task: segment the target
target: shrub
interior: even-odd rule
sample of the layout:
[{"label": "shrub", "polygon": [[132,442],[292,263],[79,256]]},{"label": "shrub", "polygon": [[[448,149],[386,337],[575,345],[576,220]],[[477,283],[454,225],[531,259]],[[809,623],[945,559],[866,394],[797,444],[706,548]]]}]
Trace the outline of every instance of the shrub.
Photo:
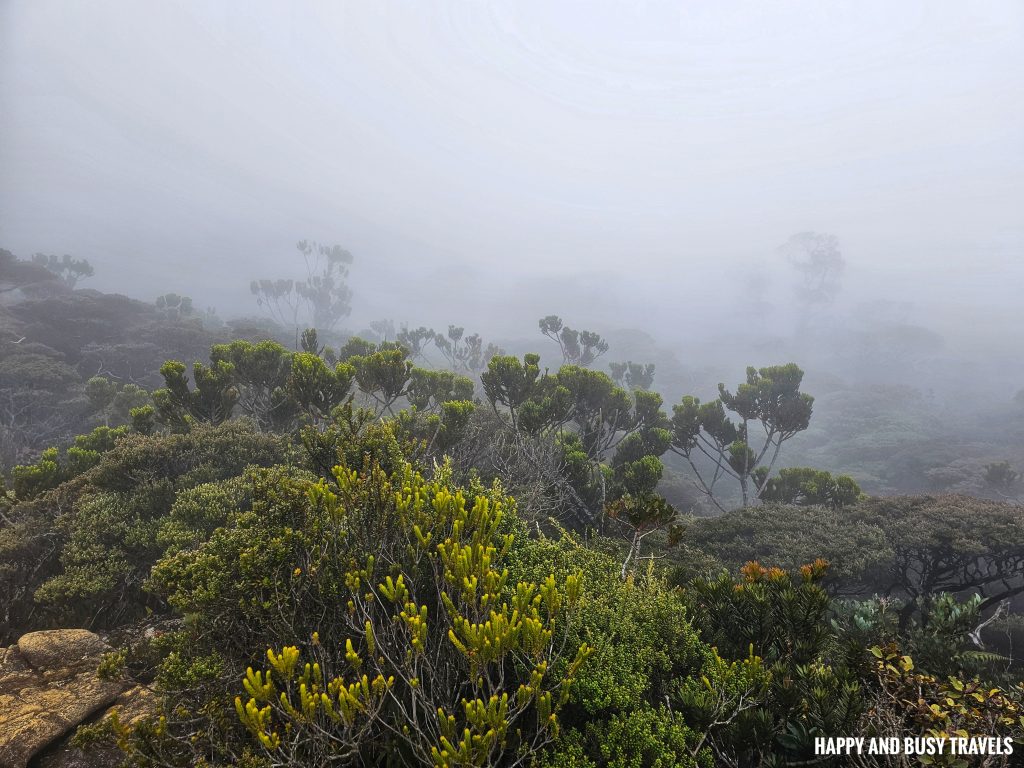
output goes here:
[{"label": "shrub", "polygon": [[[753,678],[745,690],[731,696],[718,684],[701,686],[692,678],[683,682],[679,697],[685,715],[707,730],[707,738],[719,760],[744,765],[762,764],[769,759],[804,760],[814,757],[814,737],[852,733],[861,711],[862,696],[856,670],[848,662],[829,623],[830,598],[821,585],[828,564],[821,560],[805,565],[795,574],[776,567],[766,568],[754,561],[744,566],[737,577],[726,575],[696,580],[686,590],[686,600],[703,640],[715,646],[725,661],[735,663],[748,659],[750,669],[759,665],[761,658],[770,678],[760,687]],[[726,714],[709,719],[707,713],[720,709]],[[724,699],[725,705],[712,705],[716,699]]]},{"label": "shrub", "polygon": [[[951,676],[942,678],[917,670],[911,656],[903,654],[896,644],[871,647],[877,686],[856,732],[869,737],[903,737],[908,734],[946,739],[980,737],[1013,740],[1016,751],[1024,741],[1023,692],[1020,686],[1005,689],[993,687],[978,680]],[[928,756],[920,761],[942,766],[1003,766],[1015,760],[1002,754],[975,755],[968,760],[962,755],[954,755],[947,753],[942,755]]]},{"label": "shrub", "polygon": [[[239,686],[225,674],[198,681],[189,671],[189,657],[230,670],[249,665],[233,710],[250,735],[252,746],[274,763],[313,764],[337,760],[433,765],[523,765],[561,730],[559,715],[591,649],[566,638],[566,629],[579,619],[580,579],[576,574],[516,580],[507,564],[517,540],[514,504],[497,488],[457,488],[445,467],[430,482],[406,463],[389,474],[375,464],[360,472],[339,465],[328,482],[281,469],[256,470],[246,503],[206,540],[176,534],[177,547],[154,568],[152,584],[178,611],[192,617],[189,641],[165,663],[180,670],[162,679],[206,688],[200,697],[166,689],[182,713],[168,719],[161,738],[179,744],[196,742],[190,717],[203,711],[211,722],[223,716],[223,688]],[[144,756],[157,748],[143,736],[134,746]],[[222,503],[239,491],[234,481],[219,495]],[[237,756],[244,746],[237,742],[220,747]],[[222,732],[210,724],[205,733]]]},{"label": "shrub", "polygon": [[53,624],[68,626],[85,623],[97,628],[108,627],[164,606],[141,588],[164,548],[156,538],[172,507],[177,492],[202,483],[237,476],[250,464],[267,465],[283,462],[290,451],[284,438],[256,432],[244,421],[214,427],[198,426],[188,434],[150,437],[102,427],[81,439],[48,469],[46,456],[31,472],[44,486],[59,480],[57,485],[25,502],[15,504],[0,530],[0,607],[8,622],[4,630],[13,634]]},{"label": "shrub", "polygon": [[892,557],[880,568],[866,575],[865,581],[873,591],[904,596],[907,601],[901,617],[901,626],[905,628],[915,614],[928,611],[934,598],[943,592],[957,593],[969,590],[981,594],[983,598],[978,610],[984,611],[1024,591],[1024,520],[1017,505],[954,495],[877,498],[869,500],[849,510],[855,524],[869,524],[882,530]]},{"label": "shrub", "polygon": [[780,470],[778,476],[767,479],[760,495],[761,500],[788,504],[815,505],[826,506],[835,509],[853,504],[863,496],[857,483],[847,475],[833,475],[826,471],[809,468],[785,468]]},{"label": "shrub", "polygon": [[[765,683],[759,659],[748,657],[737,663],[724,662],[698,635],[688,619],[682,596],[651,568],[622,580],[617,558],[597,547],[584,546],[568,534],[557,540],[543,538],[516,552],[516,568],[527,574],[553,570],[555,574],[580,572],[583,585],[579,621],[568,629],[570,643],[585,642],[595,650],[592,658],[581,672],[562,717],[567,730],[544,758],[543,764],[565,768],[580,766],[693,766],[710,764],[711,752],[696,721],[703,717],[712,722]],[[722,701],[715,697],[694,703],[686,717],[665,707],[667,700],[674,700],[686,679],[728,693]]]},{"label": "shrub", "polygon": [[828,560],[830,565],[823,582],[833,591],[860,594],[865,592],[865,582],[870,571],[882,568],[895,557],[890,543],[876,521],[857,517],[847,511],[818,506],[766,505],[735,510],[714,518],[696,518],[689,523],[683,535],[684,543],[714,557],[730,570],[737,570],[747,562],[754,561],[791,570],[820,558]]},{"label": "shrub", "polygon": [[112,428],[101,425],[88,434],[76,437],[72,445],[62,452],[56,447],[45,449],[35,464],[15,466],[12,471],[12,489],[18,499],[27,500],[35,497],[84,472],[99,463],[102,454],[112,449],[117,439],[128,433],[127,427]]}]

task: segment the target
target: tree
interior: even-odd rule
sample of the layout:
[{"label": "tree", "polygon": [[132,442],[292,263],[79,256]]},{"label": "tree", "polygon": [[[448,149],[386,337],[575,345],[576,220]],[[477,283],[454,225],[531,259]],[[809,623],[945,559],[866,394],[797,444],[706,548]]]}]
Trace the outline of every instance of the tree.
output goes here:
[{"label": "tree", "polygon": [[538,320],[541,333],[557,343],[562,354],[564,363],[586,367],[593,363],[596,359],[608,351],[608,343],[597,333],[584,330],[578,331],[565,326],[559,316],[550,315]]},{"label": "tree", "polygon": [[676,542],[682,530],[677,523],[678,513],[667,501],[651,492],[640,496],[625,494],[609,504],[606,509],[607,516],[626,527],[628,531],[628,550],[621,566],[620,575],[623,580],[627,577],[629,566],[640,558],[642,542],[646,537],[666,527],[670,527],[670,541]]},{"label": "tree", "polygon": [[192,300],[190,297],[181,295],[174,293],[168,293],[158,297],[155,302],[155,305],[159,311],[169,319],[176,320],[192,315],[194,311]]},{"label": "tree", "polygon": [[238,398],[238,389],[235,385],[235,370],[233,364],[224,360],[213,362],[208,367],[197,361],[193,367],[195,386],[190,390],[185,364],[179,361],[172,360],[167,362],[159,369],[166,385],[152,393],[159,421],[175,431],[187,431],[195,421],[217,425],[229,419]]},{"label": "tree", "polygon": [[[739,481],[744,507],[751,502],[751,484],[754,498],[760,497],[773,470],[783,443],[808,427],[814,398],[798,390],[804,373],[797,365],[790,364],[757,369],[748,366],[746,381],[732,394],[720,382],[718,399],[702,405],[696,397],[686,396],[674,409],[672,450],[687,460],[701,489],[719,509],[725,510],[714,494],[717,482],[727,476]],[[750,429],[759,424],[764,434],[760,447],[754,448]],[[739,416],[739,424],[734,424],[726,414],[727,409]],[[701,469],[696,462],[702,456],[712,467]]]},{"label": "tree", "polygon": [[132,383],[120,384],[101,376],[95,376],[86,381],[86,394],[95,413],[106,426],[128,423],[132,410],[146,406],[150,401],[150,394],[145,390]]},{"label": "tree", "polygon": [[81,397],[80,378],[75,369],[64,362],[48,348],[24,342],[18,345],[8,343],[0,345],[0,466],[9,467],[25,460],[34,452],[56,442],[67,439],[80,415],[88,410],[88,403]]},{"label": "tree", "polygon": [[372,354],[377,350],[377,345],[372,342],[357,336],[352,336],[346,342],[338,351],[337,356],[339,362],[347,362],[357,356],[367,356]]},{"label": "tree", "polygon": [[569,417],[575,424],[584,450],[592,460],[598,460],[621,439],[623,432],[637,427],[638,423],[633,411],[634,401],[628,392],[616,386],[606,374],[573,365],[564,365],[556,375],[557,384],[568,393],[570,406]]},{"label": "tree", "polygon": [[350,314],[352,293],[347,283],[349,268],[353,261],[352,254],[338,245],[328,246],[312,241],[303,240],[296,245],[306,264],[306,281],[296,284],[296,290],[306,303],[313,327],[325,332],[331,332],[339,321]]},{"label": "tree", "polygon": [[631,389],[649,390],[653,384],[655,369],[655,364],[641,364],[628,361],[624,363],[610,363],[611,376],[617,385],[627,387]]},{"label": "tree", "polygon": [[44,284],[56,281],[56,275],[36,260],[21,260],[8,250],[0,248],[0,281],[4,282],[4,287],[0,288],[0,294],[15,291],[32,290],[35,286],[46,292]]},{"label": "tree", "polygon": [[434,330],[423,326],[417,328],[411,329],[407,326],[403,325],[396,336],[396,340],[409,350],[410,359],[415,360],[422,356],[427,346],[434,341],[437,335]]},{"label": "tree", "polygon": [[790,262],[800,276],[796,289],[797,298],[809,308],[830,304],[840,292],[842,274],[845,267],[845,260],[842,255],[837,238],[832,235],[809,232],[803,232],[794,235],[778,249],[779,253]]},{"label": "tree", "polygon": [[266,310],[281,325],[294,328],[298,336],[300,313],[304,307],[308,325],[326,333],[333,331],[338,322],[350,314],[352,293],[347,283],[349,268],[353,261],[353,255],[338,245],[328,246],[312,241],[302,240],[296,246],[304,261],[306,280],[281,279],[273,280],[265,279],[253,280],[250,287],[260,307]]},{"label": "tree", "polygon": [[760,495],[763,501],[791,504],[825,506],[835,509],[853,504],[863,497],[858,485],[852,478],[846,475],[833,476],[830,472],[808,468],[785,468],[780,471],[778,476],[767,480]]},{"label": "tree", "polygon": [[502,350],[492,343],[484,346],[482,337],[478,334],[465,336],[464,327],[449,325],[447,336],[437,333],[434,337],[434,343],[447,360],[452,371],[473,373],[478,372],[485,368],[492,358],[502,354]]},{"label": "tree", "polygon": [[376,336],[379,342],[386,342],[393,339],[396,335],[394,323],[391,319],[375,320],[370,323],[370,329]]},{"label": "tree", "polygon": [[410,379],[406,392],[410,404],[421,411],[436,411],[447,401],[468,401],[472,399],[474,391],[474,385],[471,379],[446,370],[431,370],[417,367],[413,367],[410,372]]},{"label": "tree", "polygon": [[300,336],[300,340],[299,349],[303,352],[311,353],[323,357],[328,358],[328,348],[319,344],[319,334],[315,328],[305,328]]},{"label": "tree", "polygon": [[296,281],[289,279],[260,279],[251,281],[250,287],[251,292],[256,298],[258,306],[266,311],[274,321],[286,328],[291,327],[297,331],[299,324],[299,312],[301,308],[301,296],[296,290]]},{"label": "tree", "polygon": [[983,599],[979,606],[980,613],[993,609],[1001,602],[1024,592],[1024,522],[1016,505],[955,495],[872,498],[850,509],[848,513],[854,520],[870,523],[883,531],[893,557],[888,566],[874,571],[868,583],[879,593],[904,595],[907,600],[900,623],[905,627],[916,613],[928,611],[935,597],[941,593],[977,592]]},{"label": "tree", "polygon": [[334,408],[342,404],[349,394],[355,377],[355,368],[348,362],[338,362],[332,370],[320,356],[309,352],[294,353],[291,362],[291,372],[287,385],[287,392],[304,415],[315,425],[323,425],[327,423]]},{"label": "tree", "polygon": [[1012,468],[1008,461],[985,464],[984,480],[986,484],[1001,497],[1007,499],[1016,499],[1020,488],[1020,474]]},{"label": "tree", "polygon": [[[451,457],[452,453],[457,453],[460,445],[468,433],[471,420],[476,411],[476,403],[467,399],[450,399],[455,393],[448,393],[440,400],[429,399],[427,408],[422,410],[415,407],[399,411],[395,419],[395,431],[402,444],[406,455],[420,463],[441,463]],[[423,369],[413,368],[414,375]],[[408,397],[413,398],[411,390]]]},{"label": "tree", "polygon": [[[542,379],[539,364],[539,356],[535,354],[526,354],[521,362],[514,356],[498,355],[489,360],[487,371],[480,375],[484,393],[495,412],[499,414],[498,404],[504,406],[513,431],[518,431],[522,428],[533,432],[542,425],[553,424],[564,416],[569,404],[554,403],[551,398],[555,393],[545,386],[550,380],[546,373]],[[520,414],[525,407],[528,413]]]},{"label": "tree", "polygon": [[75,288],[78,282],[94,275],[93,266],[85,259],[74,259],[66,254],[61,257],[51,254],[36,253],[31,257],[34,263],[45,268],[61,279],[71,289]]},{"label": "tree", "polygon": [[663,469],[659,456],[667,450],[672,439],[659,395],[639,390],[630,393],[618,386],[604,373],[573,365],[563,365],[555,375],[540,372],[538,355],[527,354],[521,362],[513,356],[493,357],[481,379],[485,395],[524,455],[540,456],[536,443],[552,439],[560,446],[561,460],[558,467],[536,467],[545,477],[556,477],[571,487],[570,499],[574,516],[585,527],[600,521],[607,503],[629,493],[647,498],[655,489]]},{"label": "tree", "polygon": [[[288,385],[292,370],[293,353],[275,341],[265,340],[254,344],[248,341],[237,340],[227,344],[219,344],[212,347],[210,357],[213,364],[225,363],[231,366],[238,393],[238,404],[243,413],[252,418],[258,429],[285,431],[291,426],[296,415],[295,401],[288,397]],[[303,340],[309,339],[304,333]]]},{"label": "tree", "polygon": [[348,362],[354,370],[355,379],[361,390],[373,400],[379,413],[386,412],[393,416],[392,407],[398,399],[407,395],[411,380],[413,366],[407,357],[407,349],[397,344],[384,342],[371,354],[351,357]]}]

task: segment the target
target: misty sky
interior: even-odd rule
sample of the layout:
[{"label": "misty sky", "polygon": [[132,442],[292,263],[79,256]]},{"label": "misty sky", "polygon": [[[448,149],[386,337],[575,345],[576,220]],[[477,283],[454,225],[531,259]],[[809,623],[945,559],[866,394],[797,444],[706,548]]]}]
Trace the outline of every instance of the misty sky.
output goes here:
[{"label": "misty sky", "polygon": [[709,307],[725,311],[756,264],[781,302],[790,294],[774,249],[795,232],[813,230],[837,234],[849,262],[845,299],[906,295],[953,318],[968,312],[995,326],[1017,316],[1024,243],[1024,2],[742,2],[335,2],[6,0],[0,3],[0,245],[24,256],[43,251],[86,257],[98,268],[93,285],[148,299],[172,289],[238,312],[256,312],[248,296],[249,278],[287,276],[294,268],[294,241],[306,237],[340,243],[355,253],[356,318],[391,317],[435,324],[450,321],[533,333],[537,316],[572,306],[581,322],[616,316],[628,325],[683,323]]}]

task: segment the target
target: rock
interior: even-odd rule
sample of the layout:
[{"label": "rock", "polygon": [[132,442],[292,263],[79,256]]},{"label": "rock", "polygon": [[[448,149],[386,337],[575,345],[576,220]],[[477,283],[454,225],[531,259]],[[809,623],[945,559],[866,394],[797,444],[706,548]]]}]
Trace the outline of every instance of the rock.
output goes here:
[{"label": "rock", "polygon": [[7,690],[16,690],[23,685],[28,685],[37,679],[37,675],[19,652],[17,646],[11,646],[0,651],[0,692]]},{"label": "rock", "polygon": [[143,718],[154,716],[157,712],[158,696],[145,686],[137,685],[123,692],[117,699],[114,706],[109,710],[108,715],[116,712],[121,725],[133,725]]},{"label": "rock", "polygon": [[114,702],[120,690],[120,684],[96,680],[95,676],[82,675],[69,679],[65,688],[53,686],[22,690],[17,696],[5,701],[5,696],[0,693],[0,710],[6,710],[0,717],[0,764],[18,768],[27,765],[29,759],[40,750],[75,727],[93,714]]},{"label": "rock", "polygon": [[111,705],[122,691],[123,684],[99,679],[96,673],[100,658],[109,648],[97,635],[83,630],[53,630],[27,634],[0,656],[0,766],[7,768],[24,768],[32,756],[94,714]]},{"label": "rock", "polygon": [[27,633],[19,639],[17,645],[18,651],[31,666],[40,669],[66,669],[84,662],[95,664],[103,653],[109,651],[110,647],[95,634],[83,629],[60,629]]},{"label": "rock", "polygon": [[[36,756],[33,761],[34,768],[120,768],[124,763],[124,753],[112,746],[92,745],[87,752],[70,744],[68,739],[63,739]],[[158,698],[154,693],[144,686],[136,685],[122,692],[115,702],[101,717],[107,719],[116,713],[122,725],[133,725],[143,718],[156,715]]]}]

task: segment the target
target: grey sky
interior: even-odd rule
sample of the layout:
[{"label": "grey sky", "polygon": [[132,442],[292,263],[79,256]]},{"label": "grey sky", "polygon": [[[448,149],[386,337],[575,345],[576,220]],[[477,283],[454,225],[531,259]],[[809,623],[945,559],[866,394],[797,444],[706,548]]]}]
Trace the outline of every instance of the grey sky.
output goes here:
[{"label": "grey sky", "polygon": [[[500,305],[502,291],[530,292],[549,275],[598,272],[580,287],[579,299],[602,298],[638,323],[682,321],[679,304],[713,305],[731,279],[798,230],[838,234],[850,264],[848,297],[913,290],[916,299],[947,302],[950,312],[985,310],[992,323],[1008,316],[1024,277],[1024,1],[1004,2],[480,2],[180,2],[9,0],[0,4],[0,245],[25,256],[38,250],[88,257],[98,268],[97,284],[144,297],[171,289],[191,293],[201,305],[223,296],[243,308],[249,277],[280,275],[302,236],[340,242],[356,254],[357,312],[371,319],[389,311],[383,279],[403,274],[401,319],[483,316],[493,301],[506,322],[515,308]],[[536,312],[531,308],[515,324],[532,333]]]}]

